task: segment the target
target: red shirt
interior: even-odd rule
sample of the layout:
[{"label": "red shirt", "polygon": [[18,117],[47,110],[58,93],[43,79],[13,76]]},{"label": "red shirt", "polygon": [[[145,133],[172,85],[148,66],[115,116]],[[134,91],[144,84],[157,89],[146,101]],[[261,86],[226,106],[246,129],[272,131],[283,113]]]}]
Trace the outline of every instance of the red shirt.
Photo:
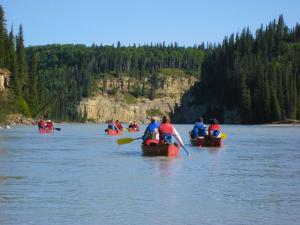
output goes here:
[{"label": "red shirt", "polygon": [[45,121],[41,120],[38,122],[38,126],[41,128],[47,127],[45,126],[47,125]]},{"label": "red shirt", "polygon": [[217,130],[221,131],[221,126],[218,124],[213,124],[209,126],[208,129],[208,134],[211,135],[211,133],[213,130]]},{"label": "red shirt", "polygon": [[123,129],[123,127],[121,123],[119,123],[115,122],[116,127],[121,130]]},{"label": "red shirt", "polygon": [[174,133],[174,128],[172,124],[168,123],[162,123],[159,128],[158,131],[159,129],[160,138],[162,138],[162,135],[168,134],[173,135]]},{"label": "red shirt", "polygon": [[48,128],[52,129],[53,127],[53,122],[47,122],[47,128]]}]

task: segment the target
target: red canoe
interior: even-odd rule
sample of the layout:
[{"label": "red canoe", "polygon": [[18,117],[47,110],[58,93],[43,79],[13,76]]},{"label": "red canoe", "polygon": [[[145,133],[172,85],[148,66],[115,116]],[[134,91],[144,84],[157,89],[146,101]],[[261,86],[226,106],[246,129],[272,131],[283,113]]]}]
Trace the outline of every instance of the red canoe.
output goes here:
[{"label": "red canoe", "polygon": [[54,129],[52,128],[39,128],[39,133],[42,134],[50,133],[54,132]]},{"label": "red canoe", "polygon": [[123,134],[123,131],[119,130],[115,130],[107,129],[104,131],[109,135],[119,135]]},{"label": "red canoe", "polygon": [[213,138],[209,139],[201,137],[200,137],[196,139],[191,139],[190,137],[190,141],[193,146],[204,147],[221,147],[223,146],[223,142],[221,138]]},{"label": "red canoe", "polygon": [[128,128],[128,132],[139,132],[139,129],[135,128]]},{"label": "red canoe", "polygon": [[158,145],[150,146],[142,145],[142,147],[143,155],[150,156],[162,156],[173,157],[177,157],[179,153],[179,146],[175,145],[162,144]]}]

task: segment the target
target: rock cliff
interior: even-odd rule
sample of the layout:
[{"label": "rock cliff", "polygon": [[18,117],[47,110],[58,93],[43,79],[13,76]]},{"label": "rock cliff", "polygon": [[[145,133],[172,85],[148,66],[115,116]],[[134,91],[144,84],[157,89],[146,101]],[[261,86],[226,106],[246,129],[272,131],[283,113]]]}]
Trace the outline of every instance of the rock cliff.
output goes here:
[{"label": "rock cliff", "polygon": [[[98,122],[104,122],[113,119],[117,119],[122,122],[137,121],[143,123],[148,122],[149,116],[155,114],[167,113],[171,114],[174,113],[174,109],[180,107],[182,96],[197,82],[197,78],[190,76],[183,76],[179,77],[173,76],[165,76],[161,73],[157,78],[157,85],[155,90],[151,90],[149,83],[152,81],[149,79],[139,80],[128,77],[114,78],[113,77],[99,80],[96,82],[97,90],[92,97],[84,99],[79,104],[78,109],[81,114],[85,116],[87,120]],[[141,90],[146,89],[148,93],[155,91],[155,98],[151,100],[145,97],[136,97],[131,93],[137,89]]]}]

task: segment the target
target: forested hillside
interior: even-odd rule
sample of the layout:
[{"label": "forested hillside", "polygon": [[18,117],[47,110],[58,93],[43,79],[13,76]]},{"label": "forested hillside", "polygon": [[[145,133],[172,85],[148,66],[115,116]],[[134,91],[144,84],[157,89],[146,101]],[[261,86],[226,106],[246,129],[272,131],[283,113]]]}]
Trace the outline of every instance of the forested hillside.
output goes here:
[{"label": "forested hillside", "polygon": [[[289,29],[285,24],[282,16],[265,26],[261,26],[253,35],[247,27],[239,34],[234,34],[225,38],[221,44],[203,44],[191,47],[183,47],[175,43],[168,44],[164,43],[124,46],[120,42],[113,46],[95,45],[90,46],[80,45],[61,45],[55,44],[43,46],[32,46],[25,48],[24,44],[23,29],[21,24],[15,37],[12,27],[8,33],[3,9],[0,5],[0,68],[11,72],[9,87],[5,94],[0,94],[0,121],[6,114],[19,112],[27,116],[47,117],[58,120],[69,121],[79,121],[84,119],[84,115],[79,114],[77,108],[81,100],[92,96],[97,87],[95,82],[100,80],[104,84],[101,91],[106,92],[105,82],[108,78],[129,77],[140,81],[140,85],[135,85],[127,94],[137,97],[141,96],[151,99],[157,98],[156,92],[160,74],[176,76],[195,76],[201,80],[189,93],[194,99],[189,106],[200,106],[205,109],[202,113],[206,118],[216,117],[223,121],[225,110],[230,109],[237,111],[237,120],[243,123],[263,123],[285,119],[300,119],[300,28],[299,23]],[[178,113],[185,113],[183,107]],[[109,95],[116,94],[110,89]]]},{"label": "forested hillside", "polygon": [[[95,80],[100,79],[105,80],[111,77],[120,77],[125,76],[140,80],[141,85],[135,87],[131,94],[136,97],[143,96],[152,99],[156,97],[156,92],[158,80],[158,74],[163,73],[167,76],[169,73],[177,76],[186,75],[200,76],[201,66],[204,55],[203,46],[198,46],[191,48],[178,47],[176,43],[167,46],[163,44],[122,47],[120,43],[116,46],[95,46],[87,47],[83,45],[53,45],[33,47],[28,48],[28,52],[35,52],[37,57],[39,76],[38,83],[39,101],[42,106],[48,102],[50,110],[45,114],[49,117],[64,120],[80,120],[83,115],[78,115],[76,108],[82,97],[90,97],[95,87]],[[151,81],[150,87],[144,88],[143,85],[146,78]]]},{"label": "forested hillside", "polygon": [[28,117],[37,113],[39,107],[37,99],[36,82],[37,76],[36,63],[33,52],[28,52],[28,60],[29,64],[27,63],[24,42],[22,25],[20,25],[18,35],[15,36],[13,32],[13,27],[11,27],[10,32],[7,31],[3,9],[0,4],[0,68],[7,71],[11,74],[9,78],[10,81],[8,90],[4,93],[0,93],[0,120],[4,120],[6,115],[10,113],[19,112]]},{"label": "forested hillside", "polygon": [[207,105],[207,115],[215,116],[223,121],[225,109],[237,109],[239,118],[242,123],[263,123],[285,119],[300,119],[300,28],[299,24],[290,29],[286,26],[282,14],[277,21],[272,21],[266,27],[261,26],[253,36],[247,27],[239,34],[233,34],[229,37],[225,37],[222,43],[216,46],[208,46],[206,49],[206,56],[203,62],[202,69],[202,82],[192,91],[195,98],[194,105]]}]

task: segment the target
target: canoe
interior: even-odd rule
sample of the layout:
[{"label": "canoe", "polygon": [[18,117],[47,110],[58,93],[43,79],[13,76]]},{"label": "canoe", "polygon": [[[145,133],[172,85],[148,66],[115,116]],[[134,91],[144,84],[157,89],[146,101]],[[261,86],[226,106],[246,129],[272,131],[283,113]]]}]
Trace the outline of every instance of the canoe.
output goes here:
[{"label": "canoe", "polygon": [[139,132],[139,129],[135,128],[128,128],[128,132]]},{"label": "canoe", "polygon": [[190,138],[191,145],[201,147],[221,147],[223,146],[223,142],[221,138],[213,138],[209,139],[201,137],[194,139]]},{"label": "canoe", "polygon": [[53,133],[54,131],[54,129],[52,128],[39,128],[39,132],[40,134]]},{"label": "canoe", "polygon": [[150,146],[142,145],[142,149],[143,155],[148,156],[162,156],[173,157],[177,157],[179,153],[179,146],[175,144],[176,145],[163,144],[158,145]]},{"label": "canoe", "polygon": [[123,134],[123,131],[119,130],[115,130],[107,129],[104,131],[109,135],[119,135]]}]

